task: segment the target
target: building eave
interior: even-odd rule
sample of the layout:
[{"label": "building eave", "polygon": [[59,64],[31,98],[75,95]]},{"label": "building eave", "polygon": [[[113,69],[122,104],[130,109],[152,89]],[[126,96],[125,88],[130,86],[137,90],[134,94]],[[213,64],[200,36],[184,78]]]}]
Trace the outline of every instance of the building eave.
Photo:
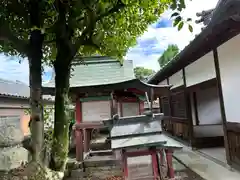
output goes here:
[{"label": "building eave", "polygon": [[[170,62],[159,71],[150,79],[149,78],[148,83],[153,84],[157,84],[170,76],[185,67],[198,59],[206,54],[212,50],[238,34],[239,34],[240,30],[240,10],[239,12],[240,5],[240,1],[233,1],[233,0],[228,3],[224,2],[224,6],[222,6],[215,10],[211,21],[206,28],[204,28],[202,32],[187,46]],[[218,14],[221,12],[221,15]],[[217,18],[216,16],[217,13]]]},{"label": "building eave", "polygon": [[[111,91],[109,92],[116,90],[122,90],[126,89],[135,88],[144,92],[150,92],[151,89],[157,89],[159,90],[158,93],[167,94],[171,86],[165,85],[154,85],[143,82],[141,80],[137,79],[131,79],[133,80],[129,80],[121,82],[111,84],[107,84],[94,86],[90,86],[74,87],[70,87],[70,91],[69,89],[70,94],[78,94],[82,93],[101,92],[106,91],[104,92]],[[43,94],[55,95],[54,94],[55,92],[55,88],[51,87],[43,87]]]}]

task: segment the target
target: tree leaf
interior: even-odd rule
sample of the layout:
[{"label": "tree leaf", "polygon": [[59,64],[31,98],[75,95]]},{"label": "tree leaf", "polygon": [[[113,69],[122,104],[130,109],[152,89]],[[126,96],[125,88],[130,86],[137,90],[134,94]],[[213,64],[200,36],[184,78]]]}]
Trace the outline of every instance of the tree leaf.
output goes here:
[{"label": "tree leaf", "polygon": [[179,15],[178,17],[176,17],[174,21],[173,25],[175,28],[182,19],[181,15],[180,17]]},{"label": "tree leaf", "polygon": [[179,16],[179,13],[178,12],[174,12],[171,16],[171,18],[177,16]]},{"label": "tree leaf", "polygon": [[193,32],[193,28],[189,23],[188,28],[190,32]]},{"label": "tree leaf", "polygon": [[177,45],[173,44],[170,45],[169,44],[166,50],[165,50],[159,58],[158,60],[160,67],[162,67],[170,61],[179,53],[179,49]]},{"label": "tree leaf", "polygon": [[193,18],[188,18],[187,20],[188,22],[193,20],[191,19]]},{"label": "tree leaf", "polygon": [[179,6],[183,9],[187,8],[186,7],[185,2],[185,0],[179,0],[180,2]]},{"label": "tree leaf", "polygon": [[179,31],[183,28],[184,24],[184,22],[182,20],[178,25],[178,31]]},{"label": "tree leaf", "polygon": [[172,0],[172,4],[171,4],[170,8],[173,10],[177,9],[177,0]]}]

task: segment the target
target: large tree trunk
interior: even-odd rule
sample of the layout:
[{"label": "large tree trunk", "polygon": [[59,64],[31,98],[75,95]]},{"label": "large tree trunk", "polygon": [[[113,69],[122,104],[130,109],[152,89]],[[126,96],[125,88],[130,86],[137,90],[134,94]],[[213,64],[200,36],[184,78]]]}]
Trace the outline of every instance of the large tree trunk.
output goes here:
[{"label": "large tree trunk", "polygon": [[[59,52],[57,56],[56,60],[54,64],[55,74],[55,89],[56,87],[55,96],[55,117],[54,126],[53,143],[51,157],[50,167],[52,170],[59,171],[64,171],[67,159],[69,147],[69,120],[68,99],[69,84],[70,74],[70,67],[68,68],[66,67],[70,66],[65,62],[67,61],[65,52],[67,52],[63,50],[61,51],[57,51]],[[65,53],[60,53],[63,52]]]},{"label": "large tree trunk", "polygon": [[68,101],[69,83],[70,75],[71,61],[74,55],[73,56],[71,41],[71,36],[72,34],[67,24],[66,16],[67,12],[67,9],[64,3],[58,1],[57,6],[58,11],[59,15],[58,21],[56,23],[56,42],[57,54],[56,59],[54,63],[55,77],[55,115],[54,124],[53,143],[51,155],[50,168],[56,171],[64,171],[67,159],[69,147],[69,118]]},{"label": "large tree trunk", "polygon": [[[32,147],[32,160],[34,161],[41,162],[40,154],[41,155],[43,144],[43,121],[42,112],[43,108],[42,103],[42,80],[41,73],[42,75],[41,62],[43,54],[42,49],[44,39],[44,35],[42,34],[40,30],[33,30],[30,35],[30,39],[29,48],[30,50],[28,55],[29,61],[30,81],[29,79],[30,89],[30,94],[31,116],[31,135],[32,139],[31,143]],[[31,8],[30,15],[30,21],[33,27],[34,26],[39,27],[41,26],[40,17],[40,7],[39,5],[40,1],[36,0],[31,0],[30,3]]]}]

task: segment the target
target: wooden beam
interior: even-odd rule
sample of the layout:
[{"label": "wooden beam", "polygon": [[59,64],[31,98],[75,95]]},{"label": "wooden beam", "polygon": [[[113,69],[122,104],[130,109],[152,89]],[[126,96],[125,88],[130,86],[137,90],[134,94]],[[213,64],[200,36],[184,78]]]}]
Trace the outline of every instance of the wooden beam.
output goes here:
[{"label": "wooden beam", "polygon": [[81,122],[83,123],[79,123],[75,124],[75,128],[76,130],[85,129],[95,129],[96,128],[97,129],[104,128],[104,124],[103,126],[102,122]]},{"label": "wooden beam", "polygon": [[189,142],[192,147],[192,144],[194,139],[193,124],[192,118],[191,105],[191,99],[190,94],[187,90],[186,79],[185,68],[183,68],[182,71],[184,86],[184,92],[186,107],[187,118],[189,122]]},{"label": "wooden beam", "polygon": [[143,150],[130,152],[125,152],[127,157],[133,157],[142,156],[151,155],[152,153],[148,148],[147,150]]},{"label": "wooden beam", "polygon": [[218,91],[219,98],[220,104],[221,115],[223,123],[224,138],[224,142],[226,154],[228,164],[231,165],[231,159],[229,145],[229,139],[227,129],[227,123],[225,111],[224,101],[222,89],[221,78],[219,63],[218,54],[217,49],[213,49],[213,54],[215,67],[217,83]]},{"label": "wooden beam", "polygon": [[197,100],[197,96],[196,92],[193,92],[193,99],[194,109],[195,115],[196,125],[199,125],[200,121],[199,123],[198,111]]},{"label": "wooden beam", "polygon": [[82,116],[81,107],[81,103],[79,99],[80,98],[77,98],[75,107],[75,111],[76,121],[77,123],[81,123],[82,121]]}]

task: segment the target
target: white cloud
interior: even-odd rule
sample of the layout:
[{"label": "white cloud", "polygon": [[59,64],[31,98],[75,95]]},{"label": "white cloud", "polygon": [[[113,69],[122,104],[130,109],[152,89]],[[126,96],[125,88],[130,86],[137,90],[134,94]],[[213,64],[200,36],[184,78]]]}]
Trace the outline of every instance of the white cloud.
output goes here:
[{"label": "white cloud", "polygon": [[[154,49],[160,50],[164,50],[168,45],[173,43],[178,45],[181,49],[185,47],[194,36],[194,35],[199,33],[201,26],[194,24],[194,32],[192,35],[185,26],[179,33],[176,28],[164,28],[154,29],[153,27],[149,27],[147,31],[139,39],[140,41],[149,39],[153,38],[157,38],[157,44],[154,44]],[[0,60],[1,64],[0,69],[0,78],[12,80],[19,80],[28,84],[29,80],[29,76],[28,61],[24,60],[21,64],[18,63],[18,59],[14,58],[10,59],[3,55],[0,55]],[[158,57],[162,54],[156,52],[152,54],[144,54],[143,48],[138,46],[131,49],[125,58],[129,59],[134,60],[134,66],[142,66],[156,70],[160,68],[157,61]],[[186,18],[191,17],[194,21],[196,18],[196,12],[198,12],[212,8],[214,8],[218,0],[187,0],[187,8],[181,14]],[[44,80],[49,80],[52,69],[48,67],[44,70],[47,72],[43,77]],[[162,17],[169,18],[172,12],[168,11],[163,14]]]},{"label": "white cloud", "polygon": [[[148,29],[140,38],[139,36],[139,41],[142,41],[156,37],[158,43],[155,45],[158,46],[158,49],[166,49],[169,44],[177,44],[180,49],[182,49],[189,44],[189,43],[195,36],[195,35],[200,33],[202,25],[200,24],[196,24],[195,21],[197,19],[196,14],[197,12],[201,12],[201,11],[210,9],[215,7],[218,1],[219,0],[187,0],[186,3],[186,8],[182,13],[182,15],[184,19],[191,18],[193,19],[193,34],[189,31],[187,26],[184,26],[182,30],[178,32],[177,28],[172,27],[166,28],[159,28],[157,29],[151,26]],[[160,68],[158,64],[157,59],[160,57],[161,53],[157,54],[156,53],[147,56],[142,53],[141,54],[141,50],[137,45],[137,52],[134,47],[128,53],[126,56],[127,59],[131,59],[134,60],[134,64],[136,66],[143,66],[147,68],[151,68],[155,70],[157,70]],[[166,18],[170,18],[172,12],[168,11],[164,13],[162,17]],[[138,57],[136,58],[134,59],[134,57]]]},{"label": "white cloud", "polygon": [[[0,65],[1,63],[0,70],[0,78],[14,81],[18,80],[27,84],[29,84],[29,69],[28,60],[26,59],[21,60],[20,64],[19,61],[20,59],[17,57],[9,57],[5,56],[2,54],[0,54]],[[52,68],[48,67],[44,67],[44,69],[43,80],[47,80],[49,79],[49,75],[52,71]]]}]

